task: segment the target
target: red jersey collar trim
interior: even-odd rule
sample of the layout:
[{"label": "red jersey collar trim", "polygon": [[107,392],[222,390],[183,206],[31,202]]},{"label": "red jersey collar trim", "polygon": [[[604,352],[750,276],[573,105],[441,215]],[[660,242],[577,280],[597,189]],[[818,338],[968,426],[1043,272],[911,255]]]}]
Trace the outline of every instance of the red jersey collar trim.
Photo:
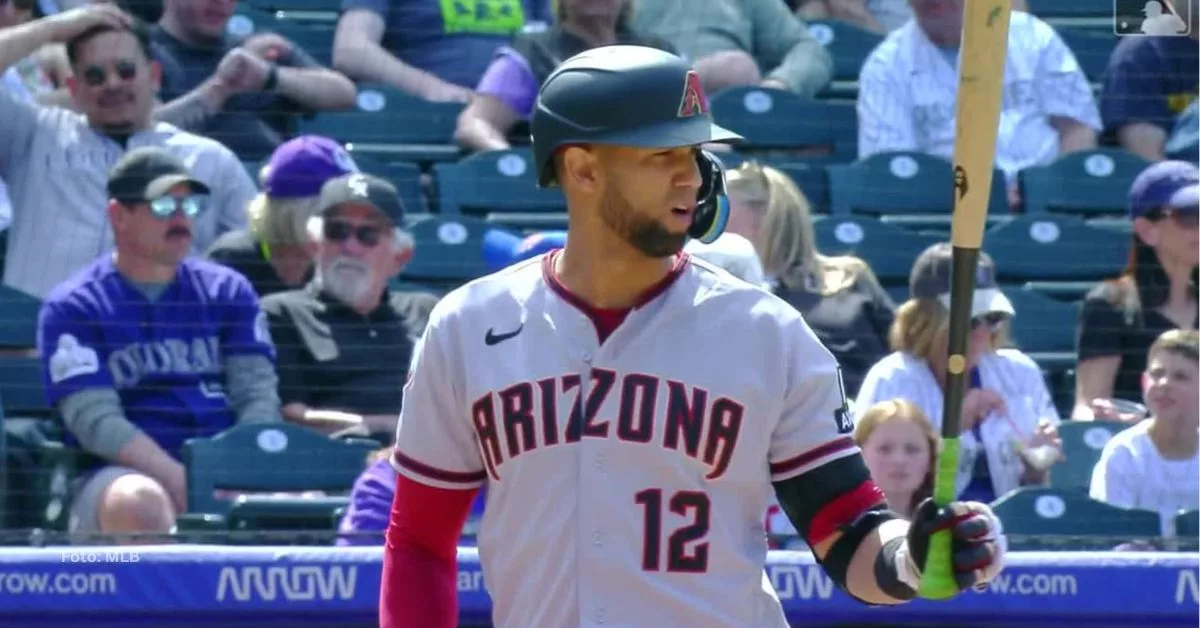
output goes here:
[{"label": "red jersey collar trim", "polygon": [[[542,257],[542,271],[544,279],[551,289],[565,301],[591,318],[595,313],[605,311],[591,305],[581,298],[570,291],[560,280],[554,271],[555,261],[563,249],[554,249]],[[658,282],[647,289],[635,303],[631,309],[643,307],[665,292],[672,285],[677,281],[690,262],[690,255],[685,252],[676,253],[675,261],[668,273]]]}]

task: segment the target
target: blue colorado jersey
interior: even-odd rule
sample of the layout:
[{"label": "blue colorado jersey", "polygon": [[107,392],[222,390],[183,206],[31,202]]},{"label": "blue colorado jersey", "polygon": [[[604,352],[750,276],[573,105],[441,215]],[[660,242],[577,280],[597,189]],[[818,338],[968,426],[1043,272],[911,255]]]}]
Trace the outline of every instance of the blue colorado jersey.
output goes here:
[{"label": "blue colorado jersey", "polygon": [[[232,426],[237,419],[225,395],[224,358],[236,355],[262,355],[275,360],[265,315],[247,278],[222,266],[198,258],[183,261],[174,280],[154,302],[119,274],[107,254],[55,288],[44,301],[39,318],[39,351],[48,400],[52,405],[80,390],[109,388],[118,391],[127,418],[178,460],[182,443],[188,438],[209,436]],[[79,446],[72,435],[68,435],[68,445]]]}]

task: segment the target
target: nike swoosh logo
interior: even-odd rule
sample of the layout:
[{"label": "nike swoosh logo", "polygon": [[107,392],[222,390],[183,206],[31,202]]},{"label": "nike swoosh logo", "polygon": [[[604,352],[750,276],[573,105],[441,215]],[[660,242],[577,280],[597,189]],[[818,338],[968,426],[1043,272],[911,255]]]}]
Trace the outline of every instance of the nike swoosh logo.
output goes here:
[{"label": "nike swoosh logo", "polygon": [[496,334],[494,328],[489,328],[485,336],[485,344],[488,346],[493,346],[519,335],[523,329],[523,323],[513,331],[501,334]]}]

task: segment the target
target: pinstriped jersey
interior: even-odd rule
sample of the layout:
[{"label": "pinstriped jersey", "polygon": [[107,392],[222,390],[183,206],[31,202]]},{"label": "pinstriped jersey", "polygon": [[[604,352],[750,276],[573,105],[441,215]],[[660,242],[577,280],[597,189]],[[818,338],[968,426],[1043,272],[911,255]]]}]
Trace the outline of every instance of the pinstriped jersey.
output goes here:
[{"label": "pinstriped jersey", "polygon": [[394,467],[408,478],[431,486],[458,489],[487,485],[488,496],[478,540],[482,565],[498,628],[582,626],[681,626],[782,628],[788,624],[763,569],[767,549],[762,520],[775,481],[793,477],[842,457],[856,454],[837,364],[796,311],[781,299],[683,253],[668,278],[601,343],[582,304],[553,276],[553,252],[456,289],[438,304],[414,356],[398,428]]}]

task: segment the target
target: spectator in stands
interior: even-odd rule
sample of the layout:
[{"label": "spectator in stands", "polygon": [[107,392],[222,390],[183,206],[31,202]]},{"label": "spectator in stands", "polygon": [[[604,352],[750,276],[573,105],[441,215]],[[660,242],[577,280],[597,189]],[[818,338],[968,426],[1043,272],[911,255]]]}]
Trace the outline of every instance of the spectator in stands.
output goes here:
[{"label": "spectator in stands", "polygon": [[522,237],[501,229],[493,229],[484,234],[482,246],[482,256],[490,272],[496,272],[514,264],[564,246],[566,242],[566,231],[541,231]]},{"label": "spectator in stands", "polygon": [[1151,417],[1116,434],[1106,444],[1093,472],[1090,490],[1091,497],[1120,507],[1148,510],[1160,513],[1163,520],[1164,536],[1174,537],[1173,520],[1180,510],[1200,509],[1200,376],[1199,334],[1194,330],[1170,330],[1160,335],[1149,350],[1146,369],[1142,383]]},{"label": "spectator in stands", "polygon": [[[860,158],[888,151],[914,151],[951,159],[954,145],[957,69],[964,0],[910,0],[915,19],[890,34],[868,57],[860,74],[858,106],[858,149]],[[1018,11],[1011,14],[1007,53],[1007,74],[1002,97],[1000,130],[997,138],[996,165],[1008,175],[1011,204],[1019,204],[1015,175],[1023,168],[1049,163],[1068,152],[1093,148],[1101,125],[1091,88],[1073,53],[1050,25],[1030,14]]]},{"label": "spectator in stands", "polygon": [[[967,359],[969,389],[961,413],[961,455],[957,486],[960,498],[990,502],[1019,486],[1044,484],[1048,479],[1049,465],[1061,457],[1061,444],[1056,427],[1060,420],[1037,363],[1017,349],[1005,348],[1008,319],[1016,314],[1011,303],[997,285],[995,266],[987,254],[979,255]],[[861,411],[883,400],[904,399],[919,407],[937,428],[941,429],[948,346],[948,324],[952,260],[950,243],[936,243],[917,258],[910,277],[910,299],[898,308],[890,336],[894,352],[869,369],[854,406]]]},{"label": "spectator in stands", "polygon": [[213,436],[238,422],[279,420],[273,348],[264,316],[248,280],[227,268],[188,256],[195,227],[193,220],[202,210],[210,187],[192,177],[182,162],[162,148],[145,147],[129,151],[113,169],[107,186],[110,199],[106,211],[116,241],[116,253],[104,255],[59,285],[46,297],[39,317],[38,342],[49,403],[58,409],[68,432],[67,444],[91,455],[75,485],[69,520],[72,533],[165,533],[171,529],[176,515],[187,511],[185,471],[180,461],[182,444],[189,438]]},{"label": "spectator in stands", "polygon": [[873,478],[884,492],[891,510],[907,518],[913,514],[920,502],[932,495],[934,470],[940,439],[928,417],[918,406],[904,399],[892,399],[878,402],[861,412],[855,422],[854,440],[862,450],[864,458]]},{"label": "spectator in stands", "polygon": [[688,254],[708,262],[753,285],[769,288],[761,260],[753,244],[745,237],[736,233],[725,231],[714,242],[706,244],[698,240],[689,240],[684,249]]},{"label": "spectator in stands", "polygon": [[403,229],[404,210],[395,187],[371,175],[355,173],[329,180],[322,189],[319,203],[320,217],[313,220],[313,235],[317,248],[317,276],[303,289],[274,294],[264,299],[263,306],[268,315],[278,351],[279,390],[285,419],[327,432],[350,430],[363,431],[389,442],[393,438],[402,400],[402,390],[414,345],[421,336],[437,298],[428,293],[389,291],[388,282],[412,258],[414,245],[411,235]]},{"label": "spectator in stands", "polygon": [[778,169],[752,162],[746,162],[727,174],[727,188],[732,210],[726,231],[744,236],[753,243],[760,257],[769,284],[777,294],[797,308],[841,365],[848,394],[856,393],[868,369],[887,354],[887,333],[893,321],[895,306],[867,264],[860,259],[848,256],[827,257],[818,251],[808,201],[792,180]]},{"label": "spectator in stands", "polygon": [[1166,142],[1164,149],[1168,159],[1186,161],[1194,163],[1200,162],[1200,102],[1194,101],[1176,118],[1172,131]]},{"label": "spectator in stands", "polygon": [[[391,463],[394,448],[390,446],[375,452],[368,460],[368,467],[356,480],[350,494],[348,507],[339,524],[340,535],[337,541],[338,546],[353,546],[357,545],[374,546],[382,545],[392,507],[396,484],[396,472]],[[482,518],[486,499],[486,486],[477,494],[462,532],[463,537],[475,537]]]},{"label": "spectator in stands", "polygon": [[[1200,2],[1189,0],[1191,4],[1190,14],[1191,22],[1190,37],[1166,36],[1148,36],[1122,37],[1113,52],[1104,76],[1100,105],[1106,139],[1117,143],[1124,148],[1151,161],[1165,160],[1164,147],[1176,117],[1195,101],[1200,80],[1197,73],[1200,56],[1197,41],[1200,37]],[[1176,7],[1183,9],[1185,0],[1175,0]],[[1185,10],[1176,10],[1176,14],[1184,14]]]},{"label": "spectator in stands", "polygon": [[250,224],[248,229],[232,231],[220,236],[207,253],[208,258],[237,270],[249,279],[260,297],[302,286],[311,280],[313,251],[308,232],[308,221],[315,216],[321,188],[326,181],[359,170],[349,154],[338,142],[325,137],[306,135],[287,141],[274,151],[261,173],[262,192],[248,206]]},{"label": "spectator in stands", "polygon": [[194,178],[212,187],[207,210],[196,218],[191,242],[203,252],[221,233],[246,225],[246,206],[257,190],[238,158],[221,144],[151,119],[160,68],[148,56],[149,43],[144,29],[112,5],[91,5],[0,31],[0,68],[6,69],[50,42],[65,42],[74,77],[69,82],[72,98],[82,115],[62,109],[42,107],[19,100],[0,89],[0,143],[6,148],[0,156],[0,176],[8,183],[14,211],[3,283],[38,297],[112,247],[112,235],[103,213],[97,210],[106,203],[105,184],[109,170],[129,147],[162,146],[189,164]]},{"label": "spectator in stands", "polygon": [[[909,0],[793,0],[789,4],[799,17],[805,20],[836,20],[848,23],[876,33],[885,33],[898,29],[913,17]],[[1027,3],[1023,0],[1012,0],[1012,11],[1028,11]]]},{"label": "spectator in stands", "polygon": [[[629,29],[629,18],[632,0],[558,0],[556,22],[548,30],[518,34],[510,46],[502,46],[480,80],[469,103],[459,117],[455,134],[456,142],[468,150],[502,150],[510,147],[510,133],[518,123],[529,120],[539,87],[561,61],[593,47],[622,43],[652,46],[674,53],[672,45],[657,38],[644,36]],[[522,143],[527,143],[528,131]]]},{"label": "spectator in stands", "polygon": [[1200,262],[1200,236],[1198,230],[1198,196],[1200,169],[1194,163],[1167,161],[1148,166],[1131,184],[1128,209],[1134,232],[1127,266],[1120,276],[1095,287],[1083,301],[1077,339],[1076,395],[1072,416],[1078,419],[1141,420],[1141,414],[1125,414],[1114,400],[1137,401],[1141,394],[1141,377],[1145,369],[1147,350],[1158,336],[1171,328],[1196,329],[1198,321],[1197,294],[1197,267]]},{"label": "spectator in stands", "polygon": [[779,0],[642,0],[634,3],[633,27],[635,32],[662,37],[692,61],[707,93],[715,93],[730,87],[755,85],[791,91],[804,96],[813,96],[828,86],[832,76],[833,62],[825,48],[810,35],[805,25]]},{"label": "spectator in stands", "polygon": [[226,144],[244,160],[265,159],[287,136],[298,115],[349,108],[355,104],[356,88],[347,77],[322,66],[292,42],[274,33],[259,33],[246,38],[230,35],[226,29],[236,3],[205,0],[164,0],[162,17],[151,32],[156,59],[163,67],[161,97],[165,103],[156,114],[159,119]]},{"label": "spectator in stands", "polygon": [[[551,22],[551,0],[492,0],[488,2],[447,2],[443,0],[342,0],[342,13],[337,26],[333,49],[334,67],[358,81],[383,83],[428,101],[465,103],[471,99],[472,88],[478,84],[498,48],[524,29],[537,30]],[[622,0],[604,0],[610,3]]]}]

